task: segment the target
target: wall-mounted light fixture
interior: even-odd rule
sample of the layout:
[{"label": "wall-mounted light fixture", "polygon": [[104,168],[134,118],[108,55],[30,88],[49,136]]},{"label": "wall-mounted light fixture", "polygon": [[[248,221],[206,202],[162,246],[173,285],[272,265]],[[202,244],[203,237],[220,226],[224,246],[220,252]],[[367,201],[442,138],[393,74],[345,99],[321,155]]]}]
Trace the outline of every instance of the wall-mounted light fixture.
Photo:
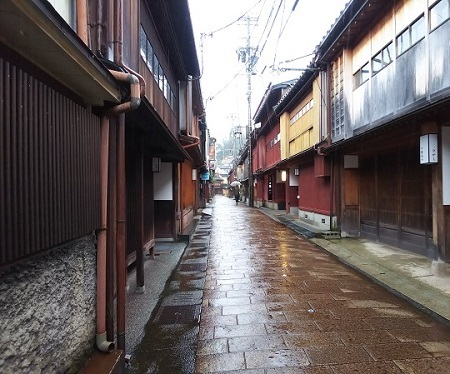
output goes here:
[{"label": "wall-mounted light fixture", "polygon": [[299,176],[299,168],[294,168],[294,174],[295,176]]},{"label": "wall-mounted light fixture", "polygon": [[161,158],[159,157],[152,157],[152,172],[159,173],[161,170]]},{"label": "wall-mounted light fixture", "polygon": [[197,169],[193,169],[192,172],[192,181],[196,181],[197,179]]},{"label": "wall-mounted light fixture", "polygon": [[420,164],[434,164],[438,163],[438,127],[436,122],[431,121],[422,123],[421,127],[420,146]]},{"label": "wall-mounted light fixture", "polygon": [[282,170],[281,173],[281,178],[282,182],[286,182],[287,178],[287,175],[286,170]]},{"label": "wall-mounted light fixture", "polygon": [[438,163],[438,134],[426,134],[421,136],[420,137],[420,164],[433,164]]}]

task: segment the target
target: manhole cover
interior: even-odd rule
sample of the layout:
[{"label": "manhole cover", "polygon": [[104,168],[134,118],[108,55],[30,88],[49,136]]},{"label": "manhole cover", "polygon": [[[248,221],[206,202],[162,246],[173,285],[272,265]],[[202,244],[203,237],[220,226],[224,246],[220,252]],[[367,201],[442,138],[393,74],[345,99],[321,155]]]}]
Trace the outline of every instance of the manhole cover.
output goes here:
[{"label": "manhole cover", "polygon": [[179,268],[179,271],[184,272],[203,271],[206,271],[206,268],[207,264],[205,263],[184,263],[186,264],[181,264]]},{"label": "manhole cover", "polygon": [[161,307],[155,319],[154,323],[161,325],[176,324],[184,324],[199,323],[200,305],[185,305],[183,306],[167,306]]}]

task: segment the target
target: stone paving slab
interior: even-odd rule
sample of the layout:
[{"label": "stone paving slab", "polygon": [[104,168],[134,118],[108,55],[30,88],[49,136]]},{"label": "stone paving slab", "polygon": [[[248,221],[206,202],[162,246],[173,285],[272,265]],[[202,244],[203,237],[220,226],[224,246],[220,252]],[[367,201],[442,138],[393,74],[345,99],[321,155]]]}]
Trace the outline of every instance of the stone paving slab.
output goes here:
[{"label": "stone paving slab", "polygon": [[[217,195],[212,213],[211,239],[204,287],[198,345],[195,366],[195,373],[248,373],[252,374],[319,373],[449,373],[450,361],[450,329],[444,324],[377,284],[336,258],[335,253],[328,252],[306,238],[293,234],[292,230],[255,209],[249,208],[242,204],[236,206],[233,200]],[[381,263],[357,256],[349,250],[341,252],[340,258],[354,258],[360,267],[365,267],[366,275],[375,274],[387,278],[391,271]],[[414,286],[405,281],[412,293]]]}]

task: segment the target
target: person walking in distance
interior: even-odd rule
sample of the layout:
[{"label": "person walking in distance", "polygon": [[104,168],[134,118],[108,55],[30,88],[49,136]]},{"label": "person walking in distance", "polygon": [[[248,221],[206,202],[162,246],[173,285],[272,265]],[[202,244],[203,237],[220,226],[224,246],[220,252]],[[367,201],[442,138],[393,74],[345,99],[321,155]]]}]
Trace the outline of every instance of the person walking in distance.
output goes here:
[{"label": "person walking in distance", "polygon": [[238,202],[240,198],[240,195],[239,186],[236,186],[234,192],[234,196],[236,203],[237,206],[238,204]]}]

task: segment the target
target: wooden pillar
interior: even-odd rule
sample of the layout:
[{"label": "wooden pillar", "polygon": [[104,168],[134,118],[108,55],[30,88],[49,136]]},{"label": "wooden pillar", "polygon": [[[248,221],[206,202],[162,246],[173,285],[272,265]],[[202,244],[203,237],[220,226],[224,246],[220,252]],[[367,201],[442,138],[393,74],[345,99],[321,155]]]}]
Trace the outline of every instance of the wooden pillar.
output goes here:
[{"label": "wooden pillar", "polygon": [[136,192],[136,225],[135,229],[136,241],[136,293],[141,293],[145,292],[144,269],[144,259],[143,255],[144,245],[144,229],[143,225],[144,207],[144,161],[143,153],[144,149],[143,144],[143,136],[136,136],[136,142],[137,140],[135,159],[135,168],[136,176],[135,174]]}]

